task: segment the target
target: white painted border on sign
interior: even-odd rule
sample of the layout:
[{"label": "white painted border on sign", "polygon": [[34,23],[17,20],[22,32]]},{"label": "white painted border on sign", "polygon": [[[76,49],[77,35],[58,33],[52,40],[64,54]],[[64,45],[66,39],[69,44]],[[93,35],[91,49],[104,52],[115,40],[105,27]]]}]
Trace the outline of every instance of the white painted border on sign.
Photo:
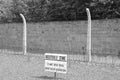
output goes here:
[{"label": "white painted border on sign", "polygon": [[51,53],[45,53],[45,55],[49,55],[60,56],[66,56],[67,58],[67,54],[63,54]]},{"label": "white painted border on sign", "polygon": [[91,16],[90,11],[87,7],[86,10],[88,18],[88,24],[87,37],[87,52],[89,56],[89,61],[90,63],[92,59],[91,58]]},{"label": "white painted border on sign", "polygon": [[[55,72],[55,73],[65,73],[66,74],[67,73],[67,54],[57,54],[57,53],[45,53],[44,57],[45,56],[45,71],[49,71],[49,72]],[[59,60],[61,56],[65,58],[63,60]],[[48,56],[49,57],[50,56],[51,58],[50,59],[46,59],[46,56]],[[55,57],[57,57],[56,59]],[[52,60],[51,58],[53,58]],[[56,56],[54,57],[54,56]],[[52,57],[51,57],[52,56]],[[54,58],[53,58],[54,57]],[[55,59],[54,58],[55,58]]]},{"label": "white painted border on sign", "polygon": [[23,14],[20,14],[21,18],[22,16],[23,24],[23,54],[26,55],[27,53],[27,29],[26,24],[26,20]]}]

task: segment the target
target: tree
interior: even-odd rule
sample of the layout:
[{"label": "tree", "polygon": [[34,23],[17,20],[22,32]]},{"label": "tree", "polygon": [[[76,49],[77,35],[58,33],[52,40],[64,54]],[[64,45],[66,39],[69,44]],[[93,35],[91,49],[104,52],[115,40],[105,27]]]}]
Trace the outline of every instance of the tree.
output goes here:
[{"label": "tree", "polygon": [[29,21],[40,21],[48,19],[47,18],[47,10],[48,12],[47,7],[47,2],[44,0],[32,0],[27,2],[28,8],[29,13],[27,14],[29,17]]},{"label": "tree", "polygon": [[11,17],[11,13],[12,14],[10,10],[10,8],[11,4],[12,6],[11,1],[7,0],[4,1],[2,0],[0,2],[0,22],[6,22],[10,21]]},{"label": "tree", "polygon": [[10,10],[12,14],[12,20],[15,22],[19,22],[21,20],[19,14],[21,13],[25,15],[28,13],[27,4],[26,6],[25,0],[12,0],[12,4]]}]

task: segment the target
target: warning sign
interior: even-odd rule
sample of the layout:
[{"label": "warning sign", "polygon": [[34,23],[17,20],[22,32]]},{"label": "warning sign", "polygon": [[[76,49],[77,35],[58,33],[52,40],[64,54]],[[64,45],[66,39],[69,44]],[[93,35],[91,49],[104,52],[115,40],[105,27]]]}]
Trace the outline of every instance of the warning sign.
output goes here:
[{"label": "warning sign", "polygon": [[55,72],[60,73],[66,73],[67,71],[67,55],[65,54],[59,54],[49,53],[45,53],[45,71]]}]

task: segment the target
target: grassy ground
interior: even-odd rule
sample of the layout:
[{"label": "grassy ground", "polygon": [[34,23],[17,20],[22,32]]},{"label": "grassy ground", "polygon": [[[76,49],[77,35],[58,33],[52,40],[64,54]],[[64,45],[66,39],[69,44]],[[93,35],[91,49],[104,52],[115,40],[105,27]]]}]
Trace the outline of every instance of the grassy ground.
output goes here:
[{"label": "grassy ground", "polygon": [[[33,23],[28,23],[27,26],[28,30],[27,34],[28,40],[27,44],[28,46],[28,52],[40,53],[51,52],[69,53],[72,54],[83,54],[83,52],[85,52],[86,45],[87,27],[87,21],[75,21],[73,22],[59,22]],[[118,54],[120,51],[120,21],[119,19],[116,19],[112,20],[98,20],[92,21],[92,54],[105,54],[118,55]],[[22,49],[22,26],[24,26],[20,23],[12,23],[8,24],[0,24],[0,49],[8,49],[16,51],[21,51]]]},{"label": "grassy ground", "polygon": [[[45,72],[44,69],[44,56],[30,56],[29,60],[28,61],[28,56],[20,55],[12,55],[4,54],[0,54],[0,80],[54,80],[52,79],[54,75],[54,74],[50,72]],[[74,61],[69,60],[68,59],[67,74],[57,74],[57,80],[120,80],[120,70],[119,66],[118,68],[111,66],[107,64],[106,65],[98,64],[93,64],[83,63],[78,61]]]}]

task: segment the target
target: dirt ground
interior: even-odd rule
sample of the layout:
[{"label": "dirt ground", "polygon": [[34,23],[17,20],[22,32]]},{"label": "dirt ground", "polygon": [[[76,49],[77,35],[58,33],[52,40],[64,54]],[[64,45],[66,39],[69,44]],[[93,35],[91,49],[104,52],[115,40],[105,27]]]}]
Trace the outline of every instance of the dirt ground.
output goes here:
[{"label": "dirt ground", "polygon": [[[0,54],[0,80],[53,80],[53,78],[54,74],[51,72],[45,72],[44,69],[44,56],[42,55],[37,56],[29,55],[29,57],[24,55],[18,55],[4,54]],[[101,64],[89,63],[77,61],[73,61],[68,59],[67,68],[67,74],[63,74],[59,73],[57,75],[57,79],[55,80],[120,80],[120,67],[116,67],[109,65],[106,64],[106,65]]]}]

